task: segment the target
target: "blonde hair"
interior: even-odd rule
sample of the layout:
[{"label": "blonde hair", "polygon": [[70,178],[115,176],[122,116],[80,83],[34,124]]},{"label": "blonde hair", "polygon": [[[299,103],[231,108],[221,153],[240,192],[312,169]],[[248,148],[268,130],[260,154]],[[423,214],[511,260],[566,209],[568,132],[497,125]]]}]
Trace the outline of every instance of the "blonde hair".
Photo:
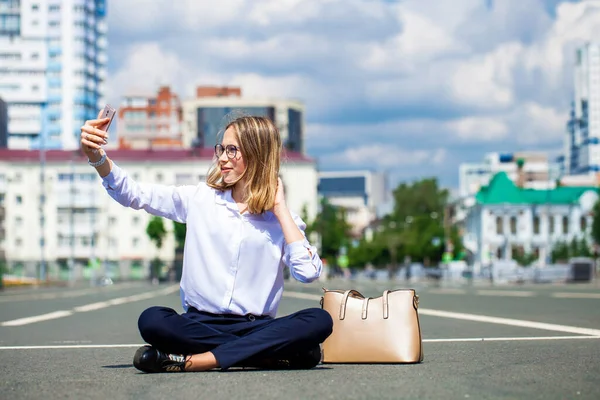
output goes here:
[{"label": "blonde hair", "polygon": [[241,116],[228,123],[223,132],[232,127],[246,165],[246,169],[235,182],[226,183],[223,179],[217,160],[210,168],[206,181],[207,185],[218,190],[225,190],[231,188],[242,179],[246,180],[245,196],[244,200],[247,204],[249,213],[260,214],[273,208],[277,188],[282,146],[280,134],[274,123],[266,117],[254,116]]}]

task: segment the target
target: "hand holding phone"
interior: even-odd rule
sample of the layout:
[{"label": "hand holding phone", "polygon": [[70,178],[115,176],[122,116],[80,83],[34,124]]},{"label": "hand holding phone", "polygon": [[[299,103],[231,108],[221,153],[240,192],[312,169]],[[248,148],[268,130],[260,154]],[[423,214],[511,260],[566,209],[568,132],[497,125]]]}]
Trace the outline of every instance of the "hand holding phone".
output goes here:
[{"label": "hand holding phone", "polygon": [[98,119],[102,119],[109,118],[109,121],[103,126],[98,128],[100,129],[106,131],[104,132],[108,132],[109,128],[116,113],[116,111],[113,107],[108,104],[107,104],[100,113],[98,117]]},{"label": "hand holding phone", "polygon": [[[87,121],[81,129],[82,132],[81,137],[81,144],[82,148],[86,154],[98,154],[101,146],[107,144],[107,140],[108,136],[107,132],[116,113],[114,108],[107,104],[99,113],[96,120]],[[108,121],[103,121],[107,119],[108,117]]]}]

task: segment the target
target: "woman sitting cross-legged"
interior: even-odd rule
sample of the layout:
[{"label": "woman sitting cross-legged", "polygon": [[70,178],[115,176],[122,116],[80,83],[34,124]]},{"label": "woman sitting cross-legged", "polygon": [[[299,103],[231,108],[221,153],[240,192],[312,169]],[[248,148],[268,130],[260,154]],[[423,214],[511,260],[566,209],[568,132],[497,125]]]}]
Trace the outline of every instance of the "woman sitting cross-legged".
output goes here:
[{"label": "woman sitting cross-legged", "polygon": [[106,143],[105,119],[87,121],[81,129],[81,145],[90,162],[97,170],[109,195],[122,205],[187,224],[180,292],[185,313],[180,314],[168,307],[152,307],[142,312],[138,324],[141,336],[150,345],[139,348],[134,357],[134,367],[145,372],[205,371],[217,368],[226,369],[236,366],[271,368],[313,368],[321,359],[320,345],[332,332],[332,319],[327,312],[319,308],[305,309],[284,317],[275,318],[283,290],[283,269],[286,265],[295,279],[307,283],[320,276],[322,265],[316,250],[307,240],[304,233],[305,223],[287,209],[282,183],[278,176],[282,146],[279,132],[271,120],[263,117],[239,117],[227,125],[220,143],[215,146],[216,159],[206,181],[194,186],[169,186],[136,182],[107,157],[101,146]]}]

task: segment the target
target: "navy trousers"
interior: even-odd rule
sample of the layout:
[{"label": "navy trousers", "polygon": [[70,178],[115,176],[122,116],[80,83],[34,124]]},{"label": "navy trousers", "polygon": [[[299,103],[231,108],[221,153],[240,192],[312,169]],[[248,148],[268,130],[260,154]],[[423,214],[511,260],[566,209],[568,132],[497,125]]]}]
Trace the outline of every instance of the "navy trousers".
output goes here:
[{"label": "navy trousers", "polygon": [[313,308],[302,310],[290,315],[278,318],[267,316],[252,316],[222,315],[203,312],[190,307],[186,313],[179,314],[171,308],[163,307],[152,307],[145,310],[139,317],[138,326],[142,337],[146,342],[160,350],[169,353],[188,355],[212,351],[222,370],[241,364],[245,361],[263,358],[284,358],[288,355],[313,348],[323,342],[332,332],[333,322],[331,316],[325,311],[319,308]]}]

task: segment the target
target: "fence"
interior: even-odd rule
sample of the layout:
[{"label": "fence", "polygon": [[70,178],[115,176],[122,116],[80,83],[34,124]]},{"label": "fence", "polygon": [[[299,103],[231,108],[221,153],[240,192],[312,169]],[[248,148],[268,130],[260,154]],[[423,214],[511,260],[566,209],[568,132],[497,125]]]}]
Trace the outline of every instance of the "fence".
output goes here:
[{"label": "fence", "polygon": [[[4,265],[3,278],[5,282],[27,283],[43,281],[61,282],[94,280],[106,277],[114,281],[128,281],[149,279],[152,273],[152,260],[137,259],[133,260],[76,260],[71,269],[67,260],[46,262],[43,270],[41,261],[7,260],[0,263]],[[163,279],[170,278],[175,264],[171,261],[163,261],[156,269],[158,276]]]}]

